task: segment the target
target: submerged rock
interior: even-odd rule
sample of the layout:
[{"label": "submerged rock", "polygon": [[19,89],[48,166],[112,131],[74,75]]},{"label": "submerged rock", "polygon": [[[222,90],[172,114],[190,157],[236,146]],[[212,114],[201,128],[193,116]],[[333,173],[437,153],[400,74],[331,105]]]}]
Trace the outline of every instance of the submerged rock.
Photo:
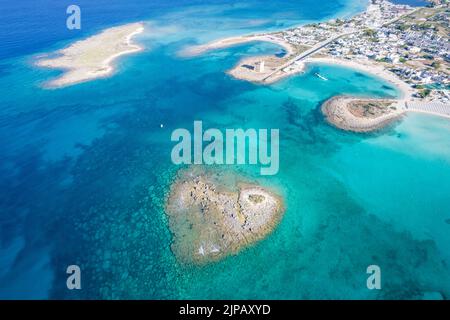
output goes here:
[{"label": "submerged rock", "polygon": [[166,204],[166,212],[169,217],[169,223],[173,236],[172,250],[181,261],[188,263],[203,263],[219,259],[231,254],[235,254],[243,248],[267,236],[274,228],[280,220],[284,211],[282,200],[279,196],[258,185],[240,181],[234,175],[228,174],[211,173],[192,169],[180,171],[177,178],[172,185]]}]

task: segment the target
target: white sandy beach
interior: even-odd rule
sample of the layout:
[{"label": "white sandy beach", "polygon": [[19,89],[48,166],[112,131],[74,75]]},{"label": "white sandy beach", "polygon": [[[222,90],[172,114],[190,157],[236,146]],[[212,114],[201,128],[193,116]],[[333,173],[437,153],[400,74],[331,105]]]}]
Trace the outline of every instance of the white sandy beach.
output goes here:
[{"label": "white sandy beach", "polygon": [[54,58],[42,59],[36,62],[37,66],[59,69],[63,69],[64,73],[60,77],[50,81],[47,87],[60,87],[67,86],[111,75],[114,70],[112,62],[120,56],[137,52],[142,50],[142,47],[132,42],[132,38],[144,31],[144,27],[143,23],[133,23],[125,25],[111,28],[105,30],[100,33],[83,40],[78,41],[68,47],[56,52],[58,56]]},{"label": "white sandy beach", "polygon": [[286,51],[286,55],[290,55],[294,53],[294,49],[291,44],[273,35],[267,34],[260,34],[262,35],[257,35],[239,36],[221,39],[201,45],[187,47],[179,53],[181,56],[190,57],[199,55],[208,52],[208,51],[222,49],[241,44],[260,41],[273,43],[282,46]]}]

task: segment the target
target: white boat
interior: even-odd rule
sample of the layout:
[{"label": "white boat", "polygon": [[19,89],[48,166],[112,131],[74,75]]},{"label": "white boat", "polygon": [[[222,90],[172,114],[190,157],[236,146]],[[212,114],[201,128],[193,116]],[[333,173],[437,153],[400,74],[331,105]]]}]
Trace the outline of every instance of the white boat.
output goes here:
[{"label": "white boat", "polygon": [[321,79],[325,81],[329,81],[328,80],[327,78],[323,76],[318,73],[315,73],[316,76]]}]

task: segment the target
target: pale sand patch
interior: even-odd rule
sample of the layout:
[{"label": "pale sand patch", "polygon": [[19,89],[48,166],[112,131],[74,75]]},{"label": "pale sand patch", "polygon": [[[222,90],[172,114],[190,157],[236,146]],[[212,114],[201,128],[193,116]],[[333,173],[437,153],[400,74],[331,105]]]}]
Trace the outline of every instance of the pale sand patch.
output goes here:
[{"label": "pale sand patch", "polygon": [[396,120],[400,119],[402,115],[411,112],[418,112],[443,117],[450,118],[450,106],[442,104],[435,103],[425,100],[413,97],[415,91],[410,85],[399,78],[381,65],[371,61],[365,60],[351,60],[327,57],[307,58],[304,63],[323,63],[339,65],[366,72],[375,75],[396,86],[401,91],[401,96],[395,103],[396,111],[385,114],[376,119],[368,119],[355,117],[348,111],[347,104],[351,101],[383,101],[383,99],[368,99],[335,97],[329,100],[322,105],[322,110],[328,121],[337,127],[346,130],[358,132],[367,132],[376,130],[381,128]]},{"label": "pale sand patch", "polygon": [[362,71],[371,74],[375,75],[392,84],[398,88],[401,92],[400,100],[407,100],[409,101],[413,99],[414,89],[408,84],[400,79],[394,74],[387,70],[382,66],[378,65],[374,62],[367,60],[351,60],[338,58],[328,57],[312,58],[314,57],[305,59],[304,63],[318,63],[333,64],[342,66]]},{"label": "pale sand patch", "polygon": [[43,67],[62,69],[65,71],[60,77],[50,81],[48,87],[60,87],[67,86],[111,75],[114,70],[112,62],[120,56],[141,51],[142,47],[132,42],[132,38],[136,35],[144,32],[144,24],[140,22],[111,28],[105,30],[98,34],[83,40],[77,41],[68,47],[56,52],[58,56],[54,58],[42,59],[36,62],[36,65]]}]

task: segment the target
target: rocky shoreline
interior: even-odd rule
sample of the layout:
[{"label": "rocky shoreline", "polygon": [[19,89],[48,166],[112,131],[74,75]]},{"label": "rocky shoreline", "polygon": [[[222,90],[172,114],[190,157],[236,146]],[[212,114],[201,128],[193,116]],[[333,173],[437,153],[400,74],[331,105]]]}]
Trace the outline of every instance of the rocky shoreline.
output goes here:
[{"label": "rocky shoreline", "polygon": [[336,96],[322,103],[321,110],[328,122],[340,129],[356,132],[369,132],[378,130],[395,121],[401,118],[405,111],[400,102],[395,100],[383,99],[360,98],[344,96]]},{"label": "rocky shoreline", "polygon": [[237,253],[244,248],[267,236],[276,226],[280,220],[284,211],[284,207],[281,197],[270,191],[256,184],[242,181],[239,177],[229,174],[210,173],[195,168],[180,171],[170,190],[166,203],[166,212],[169,218],[169,226],[173,235],[172,250],[179,260],[185,263],[202,264],[217,260]]}]

